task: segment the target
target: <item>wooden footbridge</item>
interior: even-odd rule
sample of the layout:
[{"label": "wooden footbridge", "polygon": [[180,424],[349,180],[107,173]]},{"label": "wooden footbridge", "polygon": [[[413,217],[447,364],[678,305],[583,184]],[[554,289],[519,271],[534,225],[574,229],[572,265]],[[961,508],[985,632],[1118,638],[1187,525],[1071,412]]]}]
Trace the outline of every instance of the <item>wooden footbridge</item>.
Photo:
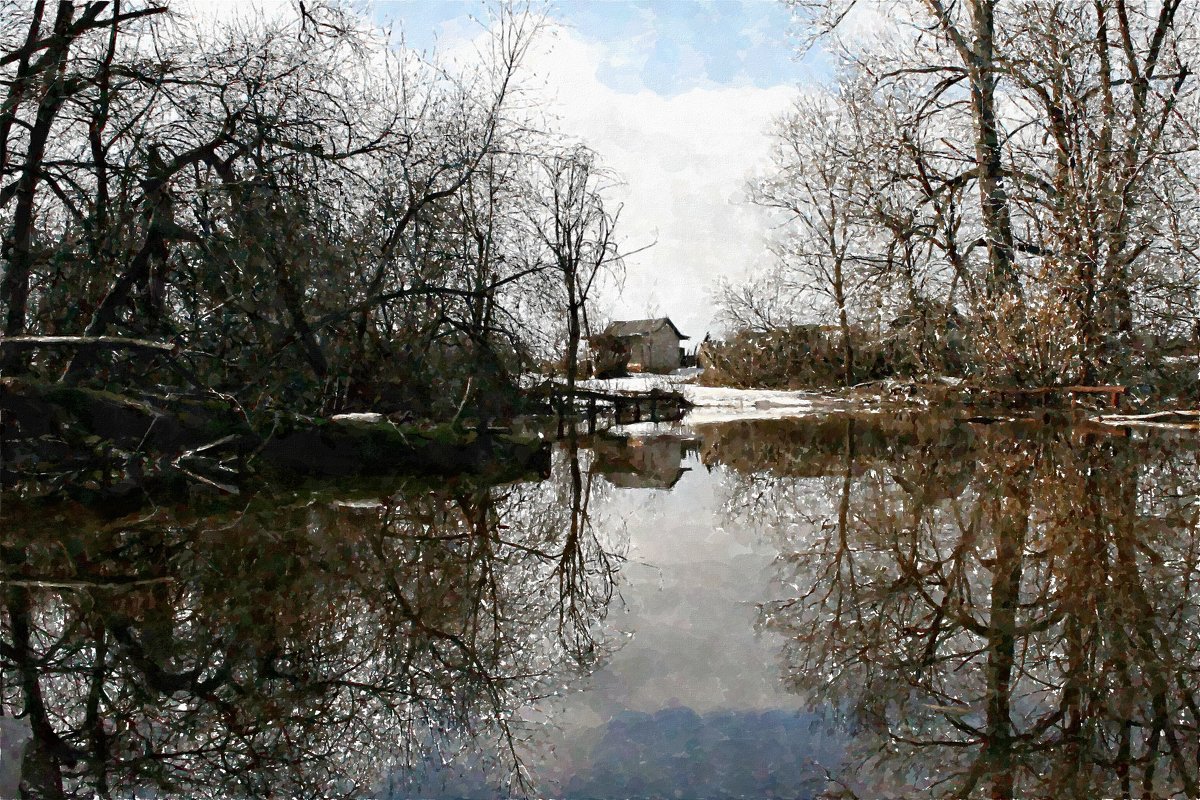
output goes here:
[{"label": "wooden footbridge", "polygon": [[611,421],[612,425],[628,424],[646,421],[653,422],[673,421],[681,419],[691,405],[680,392],[655,388],[644,391],[609,391],[576,387],[571,398],[566,386],[560,383],[545,383],[531,391],[531,395],[545,400],[550,412],[558,417],[560,430],[567,419],[586,419],[588,433],[594,433],[599,421]]}]

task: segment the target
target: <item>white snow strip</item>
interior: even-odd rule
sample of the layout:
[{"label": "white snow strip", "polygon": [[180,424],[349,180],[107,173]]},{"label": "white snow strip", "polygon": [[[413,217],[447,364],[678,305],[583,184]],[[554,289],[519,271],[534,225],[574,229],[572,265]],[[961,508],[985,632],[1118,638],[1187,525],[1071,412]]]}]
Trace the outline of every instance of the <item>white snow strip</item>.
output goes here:
[{"label": "white snow strip", "polygon": [[333,415],[329,418],[331,422],[342,423],[377,423],[384,422],[385,418],[383,414],[372,412],[353,412]]},{"label": "white snow strip", "polygon": [[374,509],[383,507],[383,503],[379,500],[361,499],[356,500],[340,500],[334,501],[333,505],[340,508],[357,509]]},{"label": "white snow strip", "polygon": [[812,392],[701,386],[693,383],[698,370],[683,370],[671,375],[644,374],[615,379],[582,381],[581,387],[603,391],[644,392],[654,389],[680,391],[694,407],[685,418],[685,424],[705,424],[743,419],[777,419],[846,409],[850,407],[847,402]]}]

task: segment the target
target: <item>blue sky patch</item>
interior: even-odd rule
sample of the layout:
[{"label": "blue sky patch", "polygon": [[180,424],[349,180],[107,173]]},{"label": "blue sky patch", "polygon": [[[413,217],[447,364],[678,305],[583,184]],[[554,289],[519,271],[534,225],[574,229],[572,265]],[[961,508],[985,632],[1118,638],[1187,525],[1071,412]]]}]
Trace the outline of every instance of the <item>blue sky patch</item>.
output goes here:
[{"label": "blue sky patch", "polygon": [[[788,37],[792,18],[784,4],[765,0],[557,0],[548,4],[549,16],[586,39],[603,45],[607,54],[596,76],[608,88],[625,93],[648,91],[668,97],[696,88],[739,87],[764,88],[806,82],[829,70],[821,53],[814,52],[797,61],[794,42]],[[454,36],[471,29],[470,17],[486,17],[487,4],[474,0],[379,0],[370,6],[374,20],[402,28],[411,47],[432,48],[440,36]]]}]

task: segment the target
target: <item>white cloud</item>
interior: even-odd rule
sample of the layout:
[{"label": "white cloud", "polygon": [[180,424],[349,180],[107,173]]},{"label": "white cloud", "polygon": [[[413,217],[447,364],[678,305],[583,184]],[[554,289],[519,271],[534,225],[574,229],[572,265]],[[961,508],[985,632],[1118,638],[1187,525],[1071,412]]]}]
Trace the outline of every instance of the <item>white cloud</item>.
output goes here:
[{"label": "white cloud", "polygon": [[744,202],[746,178],[766,159],[770,144],[765,131],[771,119],[786,109],[795,95],[795,87],[752,88],[703,88],[668,97],[645,91],[625,93],[608,88],[597,78],[597,70],[614,55],[570,29],[558,28],[529,59],[528,67],[542,78],[564,132],[588,142],[627,182],[613,195],[624,204],[621,221],[630,250],[658,239],[655,247],[629,258],[624,292],[611,303],[616,318],[640,317],[651,310],[668,315],[687,333],[697,338],[715,328],[709,290],[719,276],[737,277],[770,256],[764,243],[769,223],[766,213]]}]

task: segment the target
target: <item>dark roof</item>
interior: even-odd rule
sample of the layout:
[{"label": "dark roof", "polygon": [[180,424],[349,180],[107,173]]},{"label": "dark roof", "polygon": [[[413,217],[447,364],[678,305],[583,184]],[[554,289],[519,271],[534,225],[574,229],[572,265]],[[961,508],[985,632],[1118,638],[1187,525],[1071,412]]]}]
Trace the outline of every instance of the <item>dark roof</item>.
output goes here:
[{"label": "dark roof", "polygon": [[599,473],[613,485],[619,488],[643,488],[670,489],[674,487],[685,473],[692,470],[687,467],[679,467],[674,470],[661,474],[652,474],[634,471],[608,471]]},{"label": "dark roof", "polygon": [[614,321],[605,329],[604,333],[618,337],[624,337],[646,335],[653,333],[661,329],[664,325],[669,326],[680,340],[685,340],[690,338],[682,333],[668,317],[626,321]]}]

